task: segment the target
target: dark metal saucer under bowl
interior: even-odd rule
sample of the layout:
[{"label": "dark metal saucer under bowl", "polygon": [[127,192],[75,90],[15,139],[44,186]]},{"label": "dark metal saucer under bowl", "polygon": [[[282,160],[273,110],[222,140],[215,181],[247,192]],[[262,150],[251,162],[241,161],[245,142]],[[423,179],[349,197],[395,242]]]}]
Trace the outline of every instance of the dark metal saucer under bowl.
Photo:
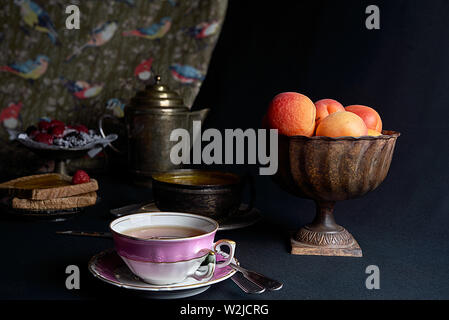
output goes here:
[{"label": "dark metal saucer under bowl", "polygon": [[396,142],[401,133],[390,131],[383,131],[381,136],[356,138],[352,137],[332,138],[327,137],[279,136],[279,169],[273,179],[281,188],[298,197],[314,200],[316,205],[316,215],[313,222],[301,228],[291,239],[292,254],[308,255],[349,256],[362,257],[362,251],[354,237],[344,228],[335,222],[333,213],[335,202],[360,197],[378,187],[386,177],[389,170]]},{"label": "dark metal saucer under bowl", "polygon": [[38,221],[43,220],[47,221],[56,222],[65,221],[75,217],[83,213],[88,207],[84,207],[80,208],[79,207],[67,209],[43,210],[37,210],[15,209],[10,207],[3,204],[0,205],[0,210],[4,211],[10,218],[14,218],[26,220]]},{"label": "dark metal saucer under bowl", "polygon": [[36,210],[20,209],[12,208],[10,199],[5,198],[0,200],[0,212],[4,212],[8,218],[14,219],[34,221],[39,221],[60,222],[64,221],[69,220],[78,216],[85,213],[86,210],[93,207],[103,200],[98,196],[97,197],[96,204],[84,207],[76,207],[64,209],[50,209]]},{"label": "dark metal saucer under bowl", "polygon": [[[231,215],[243,215],[251,211],[253,207],[255,194],[254,185],[250,177],[242,177],[233,173],[192,169],[181,169],[152,175],[153,195],[156,206],[162,211],[186,212],[193,213],[209,217],[215,219],[219,222]],[[241,209],[242,199],[242,195],[246,185],[249,185],[250,195],[250,200],[248,205],[245,209]]]}]

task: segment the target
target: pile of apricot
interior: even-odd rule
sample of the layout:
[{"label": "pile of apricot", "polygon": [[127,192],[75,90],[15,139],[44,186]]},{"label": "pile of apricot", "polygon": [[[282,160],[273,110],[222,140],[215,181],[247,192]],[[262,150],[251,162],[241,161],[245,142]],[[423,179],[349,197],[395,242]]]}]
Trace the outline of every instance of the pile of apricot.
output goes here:
[{"label": "pile of apricot", "polygon": [[309,137],[314,136],[323,136],[335,138],[349,136],[353,137],[370,136],[380,136],[382,133],[382,120],[376,110],[367,106],[359,105],[352,105],[345,107],[337,101],[332,99],[323,99],[314,103],[306,96],[302,94],[294,92],[283,92],[274,97],[263,120],[263,128],[278,129],[279,134],[290,136],[300,135]]}]

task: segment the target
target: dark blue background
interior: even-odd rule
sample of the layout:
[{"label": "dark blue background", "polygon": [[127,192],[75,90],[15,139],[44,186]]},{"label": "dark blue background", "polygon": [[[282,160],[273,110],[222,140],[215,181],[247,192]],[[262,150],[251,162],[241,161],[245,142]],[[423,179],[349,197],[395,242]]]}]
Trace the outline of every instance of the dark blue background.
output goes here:
[{"label": "dark blue background", "polygon": [[[242,264],[284,282],[282,291],[247,297],[230,280],[215,286],[194,299],[449,299],[449,238],[448,153],[449,111],[449,29],[447,24],[449,2],[444,0],[420,1],[415,0],[363,1],[245,1],[231,0],[226,21],[211,62],[209,72],[194,106],[213,108],[206,126],[218,128],[257,128],[271,98],[281,91],[296,91],[308,95],[311,99],[334,98],[345,104],[365,104],[377,109],[383,118],[384,128],[401,132],[388,177],[377,190],[359,199],[337,203],[335,214],[337,222],[346,227],[356,238],[363,250],[364,258],[294,256],[289,254],[289,232],[312,220],[315,206],[311,200],[298,199],[283,192],[267,177],[258,176],[258,166],[238,166],[222,168],[241,172],[252,171],[257,181],[257,206],[264,213],[264,221],[250,228],[218,233],[218,237],[235,239],[238,244],[237,255]],[[102,283],[88,273],[87,262],[92,255],[112,246],[111,240],[57,236],[53,232],[67,229],[107,231],[109,209],[135,202],[151,199],[151,191],[130,186],[114,171],[109,176],[99,177],[101,203],[78,218],[63,223],[4,221],[0,223],[2,253],[0,299],[83,299],[128,296],[126,292]],[[65,290],[65,266],[75,264],[81,267],[81,289],[76,291]],[[365,8],[372,3],[378,5],[381,13],[381,29],[372,31],[365,29]],[[366,267],[373,264],[380,267],[381,290],[365,289]]]},{"label": "dark blue background", "polygon": [[[388,177],[378,189],[360,199],[337,203],[335,214],[337,222],[348,228],[359,242],[364,252],[363,259],[280,256],[271,239],[277,233],[269,228],[254,238],[253,243],[265,246],[270,255],[264,262],[288,279],[285,290],[278,295],[283,298],[419,298],[424,299],[449,298],[449,237],[448,233],[449,211],[449,30],[447,23],[449,2],[412,0],[392,1],[295,1],[285,2],[231,1],[225,26],[212,60],[208,75],[195,105],[213,107],[208,126],[222,128],[258,128],[270,100],[282,91],[296,91],[307,95],[314,101],[324,98],[333,98],[344,104],[364,104],[375,108],[382,116],[384,128],[401,132]],[[310,221],[314,213],[313,201],[297,199],[280,191],[268,177],[258,177],[258,204],[281,229],[290,229]],[[381,271],[381,290],[370,292],[364,288],[364,268],[370,264],[377,264]],[[365,26],[365,8],[374,3],[380,8],[381,30],[367,30]],[[257,168],[250,168],[256,176]],[[292,281],[298,285],[287,286]]]}]

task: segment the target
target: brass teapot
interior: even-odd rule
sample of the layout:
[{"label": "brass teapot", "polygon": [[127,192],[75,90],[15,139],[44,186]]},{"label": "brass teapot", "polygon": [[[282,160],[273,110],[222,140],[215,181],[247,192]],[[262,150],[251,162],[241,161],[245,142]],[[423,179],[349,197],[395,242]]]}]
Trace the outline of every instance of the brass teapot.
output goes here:
[{"label": "brass teapot", "polygon": [[133,176],[133,180],[135,184],[143,186],[151,186],[151,176],[156,173],[165,172],[171,170],[178,169],[182,166],[171,163],[170,156],[171,149],[177,142],[170,141],[170,134],[175,129],[182,128],[188,130],[192,135],[192,122],[198,120],[203,121],[206,117],[210,109],[204,109],[191,112],[188,107],[184,105],[183,100],[176,92],[172,91],[165,85],[161,84],[161,77],[157,75],[155,84],[146,86],[144,90],[136,93],[124,110],[124,116],[128,141],[128,170]]}]

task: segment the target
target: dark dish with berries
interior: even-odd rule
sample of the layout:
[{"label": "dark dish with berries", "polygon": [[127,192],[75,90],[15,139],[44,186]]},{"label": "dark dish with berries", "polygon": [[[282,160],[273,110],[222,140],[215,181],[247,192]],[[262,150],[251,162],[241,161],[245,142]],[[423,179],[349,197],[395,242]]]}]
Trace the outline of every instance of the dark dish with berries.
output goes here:
[{"label": "dark dish with berries", "polygon": [[41,120],[36,126],[32,125],[25,131],[28,138],[36,142],[42,143],[47,145],[51,145],[68,148],[81,147],[91,143],[97,140],[101,140],[103,138],[93,130],[90,130],[84,125],[79,124],[75,125],[67,125],[63,122],[59,120],[50,120],[52,121]]},{"label": "dark dish with berries", "polygon": [[106,137],[102,137],[93,130],[81,124],[69,125],[59,120],[53,120],[49,121],[43,120],[38,123],[27,128],[26,132],[18,134],[17,140],[25,147],[39,156],[45,159],[54,161],[54,172],[62,174],[67,174],[66,165],[66,160],[81,158],[87,155],[92,158],[96,156],[105,147],[118,138],[118,134],[110,134]]},{"label": "dark dish with berries", "polygon": [[55,119],[50,121],[44,120],[39,121],[36,125],[32,125],[28,127],[25,133],[19,134],[18,140],[28,147],[35,149],[83,150],[92,148],[99,144],[105,145],[115,140],[118,136],[114,135],[110,135],[104,138],[95,131],[96,130],[88,129],[85,125],[79,124],[70,125]]}]

